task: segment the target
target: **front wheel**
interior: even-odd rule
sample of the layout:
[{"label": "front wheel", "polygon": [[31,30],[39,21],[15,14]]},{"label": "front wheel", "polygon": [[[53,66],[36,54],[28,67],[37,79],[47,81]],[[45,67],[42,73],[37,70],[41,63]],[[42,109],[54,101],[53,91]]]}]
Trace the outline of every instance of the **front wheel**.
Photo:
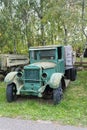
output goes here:
[{"label": "front wheel", "polygon": [[9,84],[8,86],[7,84],[6,93],[6,97],[8,102],[11,102],[15,100],[16,98],[16,92],[17,92],[15,84]]},{"label": "front wheel", "polygon": [[59,104],[63,96],[62,84],[60,83],[58,88],[54,89],[53,92],[53,99],[54,105]]}]

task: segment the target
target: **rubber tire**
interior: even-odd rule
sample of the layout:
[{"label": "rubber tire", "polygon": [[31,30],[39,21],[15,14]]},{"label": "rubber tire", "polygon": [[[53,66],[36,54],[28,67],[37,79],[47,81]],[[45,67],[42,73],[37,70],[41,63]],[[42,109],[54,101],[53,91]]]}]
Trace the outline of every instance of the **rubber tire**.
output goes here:
[{"label": "rubber tire", "polygon": [[7,84],[6,93],[6,98],[8,102],[14,102],[12,101],[16,100],[16,94],[17,90],[16,92],[16,86],[13,84],[9,84],[8,86]]},{"label": "rubber tire", "polygon": [[75,81],[77,76],[77,72],[76,68],[72,68],[70,71],[70,79],[71,81]]},{"label": "rubber tire", "polygon": [[66,70],[65,71],[65,75],[66,79],[70,79],[70,69]]},{"label": "rubber tire", "polygon": [[55,105],[59,104],[62,98],[63,98],[63,94],[62,85],[61,82],[58,87],[59,88],[54,89],[53,92],[53,101],[54,105]]}]

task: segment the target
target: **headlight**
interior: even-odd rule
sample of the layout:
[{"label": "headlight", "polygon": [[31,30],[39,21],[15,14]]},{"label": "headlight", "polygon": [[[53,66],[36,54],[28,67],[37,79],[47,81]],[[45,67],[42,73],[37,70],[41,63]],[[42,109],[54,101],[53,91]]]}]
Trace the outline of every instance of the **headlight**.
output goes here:
[{"label": "headlight", "polygon": [[22,72],[18,72],[17,75],[17,77],[21,78],[22,76]]},{"label": "headlight", "polygon": [[43,73],[42,76],[43,79],[46,79],[47,77],[47,73]]}]

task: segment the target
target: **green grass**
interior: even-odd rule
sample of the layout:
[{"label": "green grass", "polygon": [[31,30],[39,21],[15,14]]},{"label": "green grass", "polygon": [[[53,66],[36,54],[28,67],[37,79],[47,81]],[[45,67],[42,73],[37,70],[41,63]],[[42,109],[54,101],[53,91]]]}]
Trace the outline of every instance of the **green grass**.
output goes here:
[{"label": "green grass", "polygon": [[78,71],[78,76],[76,81],[70,83],[70,84],[66,90],[64,94],[64,97],[60,104],[56,106],[52,105],[51,101],[44,100],[36,98],[33,99],[28,97],[21,97],[15,102],[11,103],[7,103],[5,95],[6,87],[5,89],[5,84],[2,82],[0,82],[0,116],[10,117],[15,118],[29,119],[36,120],[45,120],[54,121],[63,124],[75,125],[80,126],[87,126],[87,72],[85,71],[80,71],[79,73]]},{"label": "green grass", "polygon": [[76,57],[76,62],[82,62],[80,61],[84,62],[87,62],[87,58]]}]

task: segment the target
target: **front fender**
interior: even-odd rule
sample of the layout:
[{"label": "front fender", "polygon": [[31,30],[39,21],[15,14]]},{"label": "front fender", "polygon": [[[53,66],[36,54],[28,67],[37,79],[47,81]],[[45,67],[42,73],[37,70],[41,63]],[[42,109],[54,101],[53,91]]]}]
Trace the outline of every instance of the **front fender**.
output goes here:
[{"label": "front fender", "polygon": [[49,82],[50,87],[55,89],[56,88],[58,87],[63,76],[63,74],[61,73],[56,73],[52,74],[52,75]]},{"label": "front fender", "polygon": [[4,82],[8,83],[8,84],[12,83],[14,79],[17,74],[17,72],[11,72],[7,74],[4,80]]}]

